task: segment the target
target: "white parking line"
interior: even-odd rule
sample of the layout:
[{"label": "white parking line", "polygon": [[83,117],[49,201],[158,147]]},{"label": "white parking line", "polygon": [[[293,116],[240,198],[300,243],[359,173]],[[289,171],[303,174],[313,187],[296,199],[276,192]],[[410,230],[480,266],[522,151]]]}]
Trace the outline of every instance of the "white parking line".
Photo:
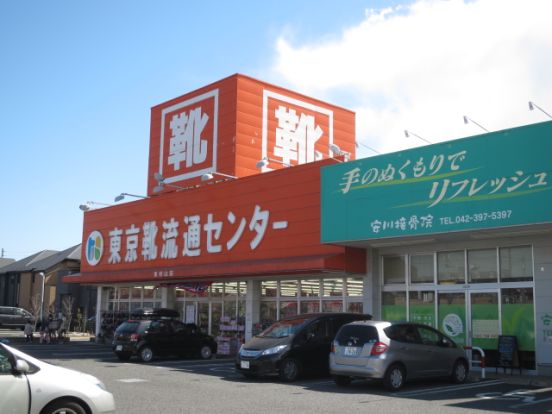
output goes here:
[{"label": "white parking line", "polygon": [[136,383],[145,382],[149,382],[149,380],[136,378],[131,378],[127,379],[119,379],[115,381],[126,383]]},{"label": "white parking line", "polygon": [[408,392],[402,392],[394,393],[393,395],[402,397],[406,397],[419,395],[423,394],[423,395],[439,393],[450,391],[454,391],[475,388],[486,387],[495,385],[504,384],[504,381],[496,380],[491,381],[487,381],[476,383],[457,385],[447,386],[435,388],[425,388],[425,389]]}]

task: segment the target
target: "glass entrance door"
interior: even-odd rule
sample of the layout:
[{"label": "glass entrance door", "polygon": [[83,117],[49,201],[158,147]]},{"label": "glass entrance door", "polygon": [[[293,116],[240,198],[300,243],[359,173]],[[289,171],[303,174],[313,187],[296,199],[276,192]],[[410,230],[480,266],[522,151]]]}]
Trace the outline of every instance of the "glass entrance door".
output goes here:
[{"label": "glass entrance door", "polygon": [[497,290],[488,290],[484,291],[473,291],[469,293],[470,299],[470,316],[469,333],[468,337],[471,338],[471,345],[490,350],[496,350],[498,346],[498,337],[500,333],[499,295]]},{"label": "glass entrance door", "polygon": [[466,298],[464,292],[439,292],[438,297],[438,328],[456,342],[460,346],[466,346]]}]

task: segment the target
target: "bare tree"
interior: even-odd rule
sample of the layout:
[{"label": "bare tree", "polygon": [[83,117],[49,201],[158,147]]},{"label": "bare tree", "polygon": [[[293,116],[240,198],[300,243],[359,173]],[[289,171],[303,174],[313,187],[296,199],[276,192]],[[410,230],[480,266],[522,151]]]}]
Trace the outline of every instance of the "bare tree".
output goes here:
[{"label": "bare tree", "polygon": [[65,327],[68,331],[71,325],[73,308],[75,300],[73,296],[65,295],[67,296],[63,296],[62,301],[62,312],[66,319],[65,323],[66,325]]},{"label": "bare tree", "polygon": [[41,308],[42,303],[41,302],[41,296],[38,292],[36,294],[32,296],[30,301],[31,303],[31,312],[34,317],[35,321],[35,330],[40,318]]}]

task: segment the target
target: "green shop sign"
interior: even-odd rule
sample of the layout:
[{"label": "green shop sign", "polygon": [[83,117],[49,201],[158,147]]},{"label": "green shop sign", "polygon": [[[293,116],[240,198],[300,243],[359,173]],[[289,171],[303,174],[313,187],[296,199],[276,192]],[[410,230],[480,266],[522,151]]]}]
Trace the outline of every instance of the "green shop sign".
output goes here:
[{"label": "green shop sign", "polygon": [[321,238],[323,243],[418,235],[548,222],[552,222],[552,159],[552,121],[432,145],[325,167],[322,169],[321,208],[322,225]]}]

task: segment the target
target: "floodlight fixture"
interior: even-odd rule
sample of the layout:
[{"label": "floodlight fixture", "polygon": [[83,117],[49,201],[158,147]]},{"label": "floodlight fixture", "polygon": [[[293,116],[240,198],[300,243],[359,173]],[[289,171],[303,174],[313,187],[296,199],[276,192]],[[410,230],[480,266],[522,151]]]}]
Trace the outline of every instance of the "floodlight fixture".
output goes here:
[{"label": "floodlight fixture", "polygon": [[145,199],[149,197],[147,197],[145,196],[132,194],[123,192],[119,195],[115,197],[114,201],[117,202],[122,201],[125,197],[126,196],[130,196],[132,197]]},{"label": "floodlight fixture", "polygon": [[422,137],[417,134],[416,134],[411,131],[405,129],[404,131],[405,137],[410,138],[408,137],[413,136],[429,144],[432,144],[432,142]]},{"label": "floodlight fixture", "polygon": [[490,131],[477,122],[465,115],[463,117],[464,124],[472,123],[478,126],[478,127],[482,129],[486,132],[490,132]]},{"label": "floodlight fixture", "polygon": [[201,176],[201,181],[208,181],[213,179],[215,175],[221,176],[230,179],[235,179],[238,177],[231,175],[226,174],[218,172],[211,171],[213,172],[206,173]]},{"label": "floodlight fixture", "polygon": [[278,163],[285,166],[286,167],[291,167],[291,165],[282,161],[274,159],[268,157],[264,157],[256,163],[256,167],[260,169],[268,166],[269,164],[269,162],[273,162]]},{"label": "floodlight fixture", "polygon": [[93,207],[95,206],[110,206],[111,204],[104,203],[91,201],[87,201],[83,204],[80,204],[79,207],[80,210],[85,211],[93,210],[99,207]]},{"label": "floodlight fixture", "polygon": [[341,150],[341,148],[337,145],[333,143],[332,142],[329,146],[329,147],[333,154],[339,156],[343,156],[345,161],[348,161],[350,157],[350,153],[346,151]]},{"label": "floodlight fixture", "polygon": [[550,115],[550,114],[535,103],[532,101],[530,101],[528,102],[529,110],[533,111],[536,108],[542,112],[550,118],[552,119],[552,115]]}]

